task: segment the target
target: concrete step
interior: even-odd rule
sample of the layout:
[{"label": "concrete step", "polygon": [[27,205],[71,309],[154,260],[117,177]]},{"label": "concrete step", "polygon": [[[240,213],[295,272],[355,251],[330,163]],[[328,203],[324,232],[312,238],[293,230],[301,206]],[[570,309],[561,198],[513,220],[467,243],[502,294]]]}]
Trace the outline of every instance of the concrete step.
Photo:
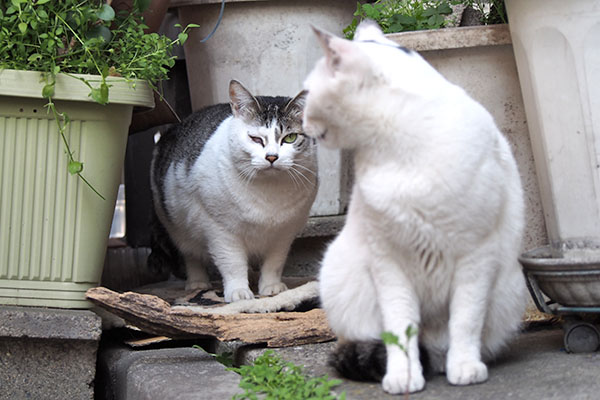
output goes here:
[{"label": "concrete step", "polygon": [[[600,391],[600,352],[580,354],[567,354],[563,348],[563,331],[558,328],[524,332],[512,343],[503,357],[489,365],[489,380],[482,384],[467,386],[451,386],[443,375],[428,377],[426,388],[423,392],[411,394],[410,400],[443,399],[447,400],[484,399],[498,400],[511,399],[595,399]],[[176,348],[149,350],[135,350],[122,346],[113,347],[101,352],[98,371],[108,371],[109,378],[106,382],[108,396],[95,399],[123,400],[214,399],[231,399],[234,394],[243,392],[238,387],[240,377],[234,373],[228,371],[207,353],[189,346]],[[331,342],[275,349],[284,360],[304,367],[304,372],[310,376],[327,375],[331,378],[340,378],[326,361],[336,344]],[[333,390],[338,395],[345,391],[347,400],[374,400],[400,398],[383,392],[379,383],[343,380],[342,384]],[[266,349],[253,347],[234,346],[236,363],[250,364]]]},{"label": "concrete step", "polygon": [[123,345],[110,345],[103,348],[99,356],[96,389],[96,400],[198,400],[231,399],[234,394],[243,392],[238,386],[240,379],[236,373],[227,371],[226,367],[205,351],[191,347],[168,348],[144,350],[136,350]]}]

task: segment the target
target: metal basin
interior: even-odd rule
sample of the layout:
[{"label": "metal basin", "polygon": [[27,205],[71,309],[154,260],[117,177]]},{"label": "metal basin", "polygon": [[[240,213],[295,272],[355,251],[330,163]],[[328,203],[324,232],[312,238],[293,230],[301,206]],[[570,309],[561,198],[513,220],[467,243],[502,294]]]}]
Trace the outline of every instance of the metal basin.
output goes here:
[{"label": "metal basin", "polygon": [[542,292],[553,301],[561,305],[571,307],[600,307],[600,242],[591,240],[572,240],[564,242],[557,246],[545,246],[523,253],[519,259],[530,282],[537,285]]}]

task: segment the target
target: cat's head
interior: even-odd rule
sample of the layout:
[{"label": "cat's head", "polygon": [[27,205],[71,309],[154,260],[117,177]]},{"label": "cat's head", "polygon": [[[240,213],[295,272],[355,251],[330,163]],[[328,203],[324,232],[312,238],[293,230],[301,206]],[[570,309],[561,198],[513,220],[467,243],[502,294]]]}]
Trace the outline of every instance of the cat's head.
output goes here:
[{"label": "cat's head", "polygon": [[319,60],[304,82],[304,87],[308,92],[304,113],[304,129],[307,135],[318,139],[320,144],[333,148],[357,148],[370,138],[373,128],[383,118],[402,106],[397,101],[421,90],[423,69],[429,67],[417,53],[400,46],[386,38],[376,23],[366,20],[358,26],[353,42],[312,27],[325,56]]},{"label": "cat's head", "polygon": [[253,96],[239,81],[231,80],[229,88],[230,102],[236,134],[230,137],[231,145],[238,149],[237,156],[237,166],[248,176],[254,176],[258,173],[275,174],[285,171],[289,174],[312,174],[317,171],[308,172],[304,169],[312,165],[315,157],[314,140],[307,137],[302,128],[303,109],[305,104],[306,92],[302,91],[293,98],[281,97]]}]

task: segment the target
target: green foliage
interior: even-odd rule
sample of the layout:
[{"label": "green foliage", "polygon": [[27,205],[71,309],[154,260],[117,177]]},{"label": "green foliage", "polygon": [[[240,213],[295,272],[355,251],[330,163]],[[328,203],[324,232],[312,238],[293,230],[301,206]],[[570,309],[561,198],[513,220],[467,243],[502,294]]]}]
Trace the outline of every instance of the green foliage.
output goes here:
[{"label": "green foliage", "polygon": [[[66,0],[60,1],[38,0],[12,0],[0,2],[0,41],[3,45],[0,49],[0,68],[40,71],[53,74],[57,72],[121,76],[130,79],[136,78],[155,84],[167,77],[169,68],[173,66],[175,57],[171,55],[172,46],[181,40],[171,41],[168,37],[154,33],[144,33],[145,26],[141,18],[141,6],[147,6],[144,2],[136,1],[131,12],[116,12],[109,4],[96,0]],[[98,92],[97,97],[106,103],[107,98]]]},{"label": "green foliage", "polygon": [[[43,71],[46,82],[41,95],[48,100],[46,107],[54,116],[65,147],[69,173],[77,175],[89,184],[81,175],[84,165],[81,161],[76,161],[64,135],[69,120],[66,114],[57,111],[53,102],[55,78],[57,73],[101,75],[100,85],[94,87],[85,79],[71,75],[88,86],[90,90],[89,96],[98,104],[107,104],[109,100],[109,85],[105,79],[109,76],[120,76],[126,79],[139,79],[147,81],[154,89],[162,79],[167,79],[169,69],[175,64],[175,57],[170,53],[174,44],[182,44],[187,38],[187,30],[198,25],[191,25],[185,28],[176,40],[172,41],[168,37],[154,33],[144,33],[145,26],[141,14],[150,4],[150,0],[134,0],[131,11],[117,13],[107,2],[99,0],[0,0],[0,69]],[[90,185],[98,195],[102,196]]]},{"label": "green foliage", "polygon": [[362,19],[372,19],[380,25],[384,33],[392,33],[428,29],[436,29],[441,28],[447,25],[447,21],[445,17],[452,13],[449,1],[443,0],[377,0],[376,2],[365,4],[357,3],[357,9],[354,15],[355,17],[349,25],[343,31],[347,39],[352,39],[354,35],[356,28]]},{"label": "green foliage", "polygon": [[508,23],[505,7],[504,0],[463,0],[464,4],[480,12],[482,16],[481,23],[485,25]]},{"label": "green foliage", "polygon": [[280,400],[294,400],[298,399],[311,400],[324,400],[345,399],[345,392],[336,397],[330,393],[331,389],[340,384],[341,380],[331,380],[326,376],[315,378],[306,378],[302,372],[302,368],[291,363],[285,362],[271,350],[267,350],[255,360],[254,364],[229,369],[240,374],[242,378],[239,386],[246,391],[245,393],[233,396],[233,400],[251,399]]},{"label": "green foliage", "polygon": [[372,19],[380,25],[384,33],[394,33],[399,32],[442,28],[448,25],[448,17],[452,12],[450,5],[462,4],[473,8],[482,14],[482,25],[507,23],[504,0],[378,0],[373,3],[362,4],[359,2],[352,21],[343,31],[347,39],[352,39],[359,23],[364,19]]}]

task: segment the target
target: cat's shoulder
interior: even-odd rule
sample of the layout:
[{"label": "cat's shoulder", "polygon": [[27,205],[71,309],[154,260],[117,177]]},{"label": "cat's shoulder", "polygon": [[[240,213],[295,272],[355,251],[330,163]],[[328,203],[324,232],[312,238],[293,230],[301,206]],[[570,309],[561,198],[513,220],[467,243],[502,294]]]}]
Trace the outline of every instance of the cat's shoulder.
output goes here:
[{"label": "cat's shoulder", "polygon": [[205,107],[192,113],[189,115],[179,123],[172,125],[165,134],[165,136],[176,135],[180,136],[181,135],[191,134],[204,131],[214,131],[218,126],[222,122],[227,118],[232,115],[230,104],[222,103]]}]

